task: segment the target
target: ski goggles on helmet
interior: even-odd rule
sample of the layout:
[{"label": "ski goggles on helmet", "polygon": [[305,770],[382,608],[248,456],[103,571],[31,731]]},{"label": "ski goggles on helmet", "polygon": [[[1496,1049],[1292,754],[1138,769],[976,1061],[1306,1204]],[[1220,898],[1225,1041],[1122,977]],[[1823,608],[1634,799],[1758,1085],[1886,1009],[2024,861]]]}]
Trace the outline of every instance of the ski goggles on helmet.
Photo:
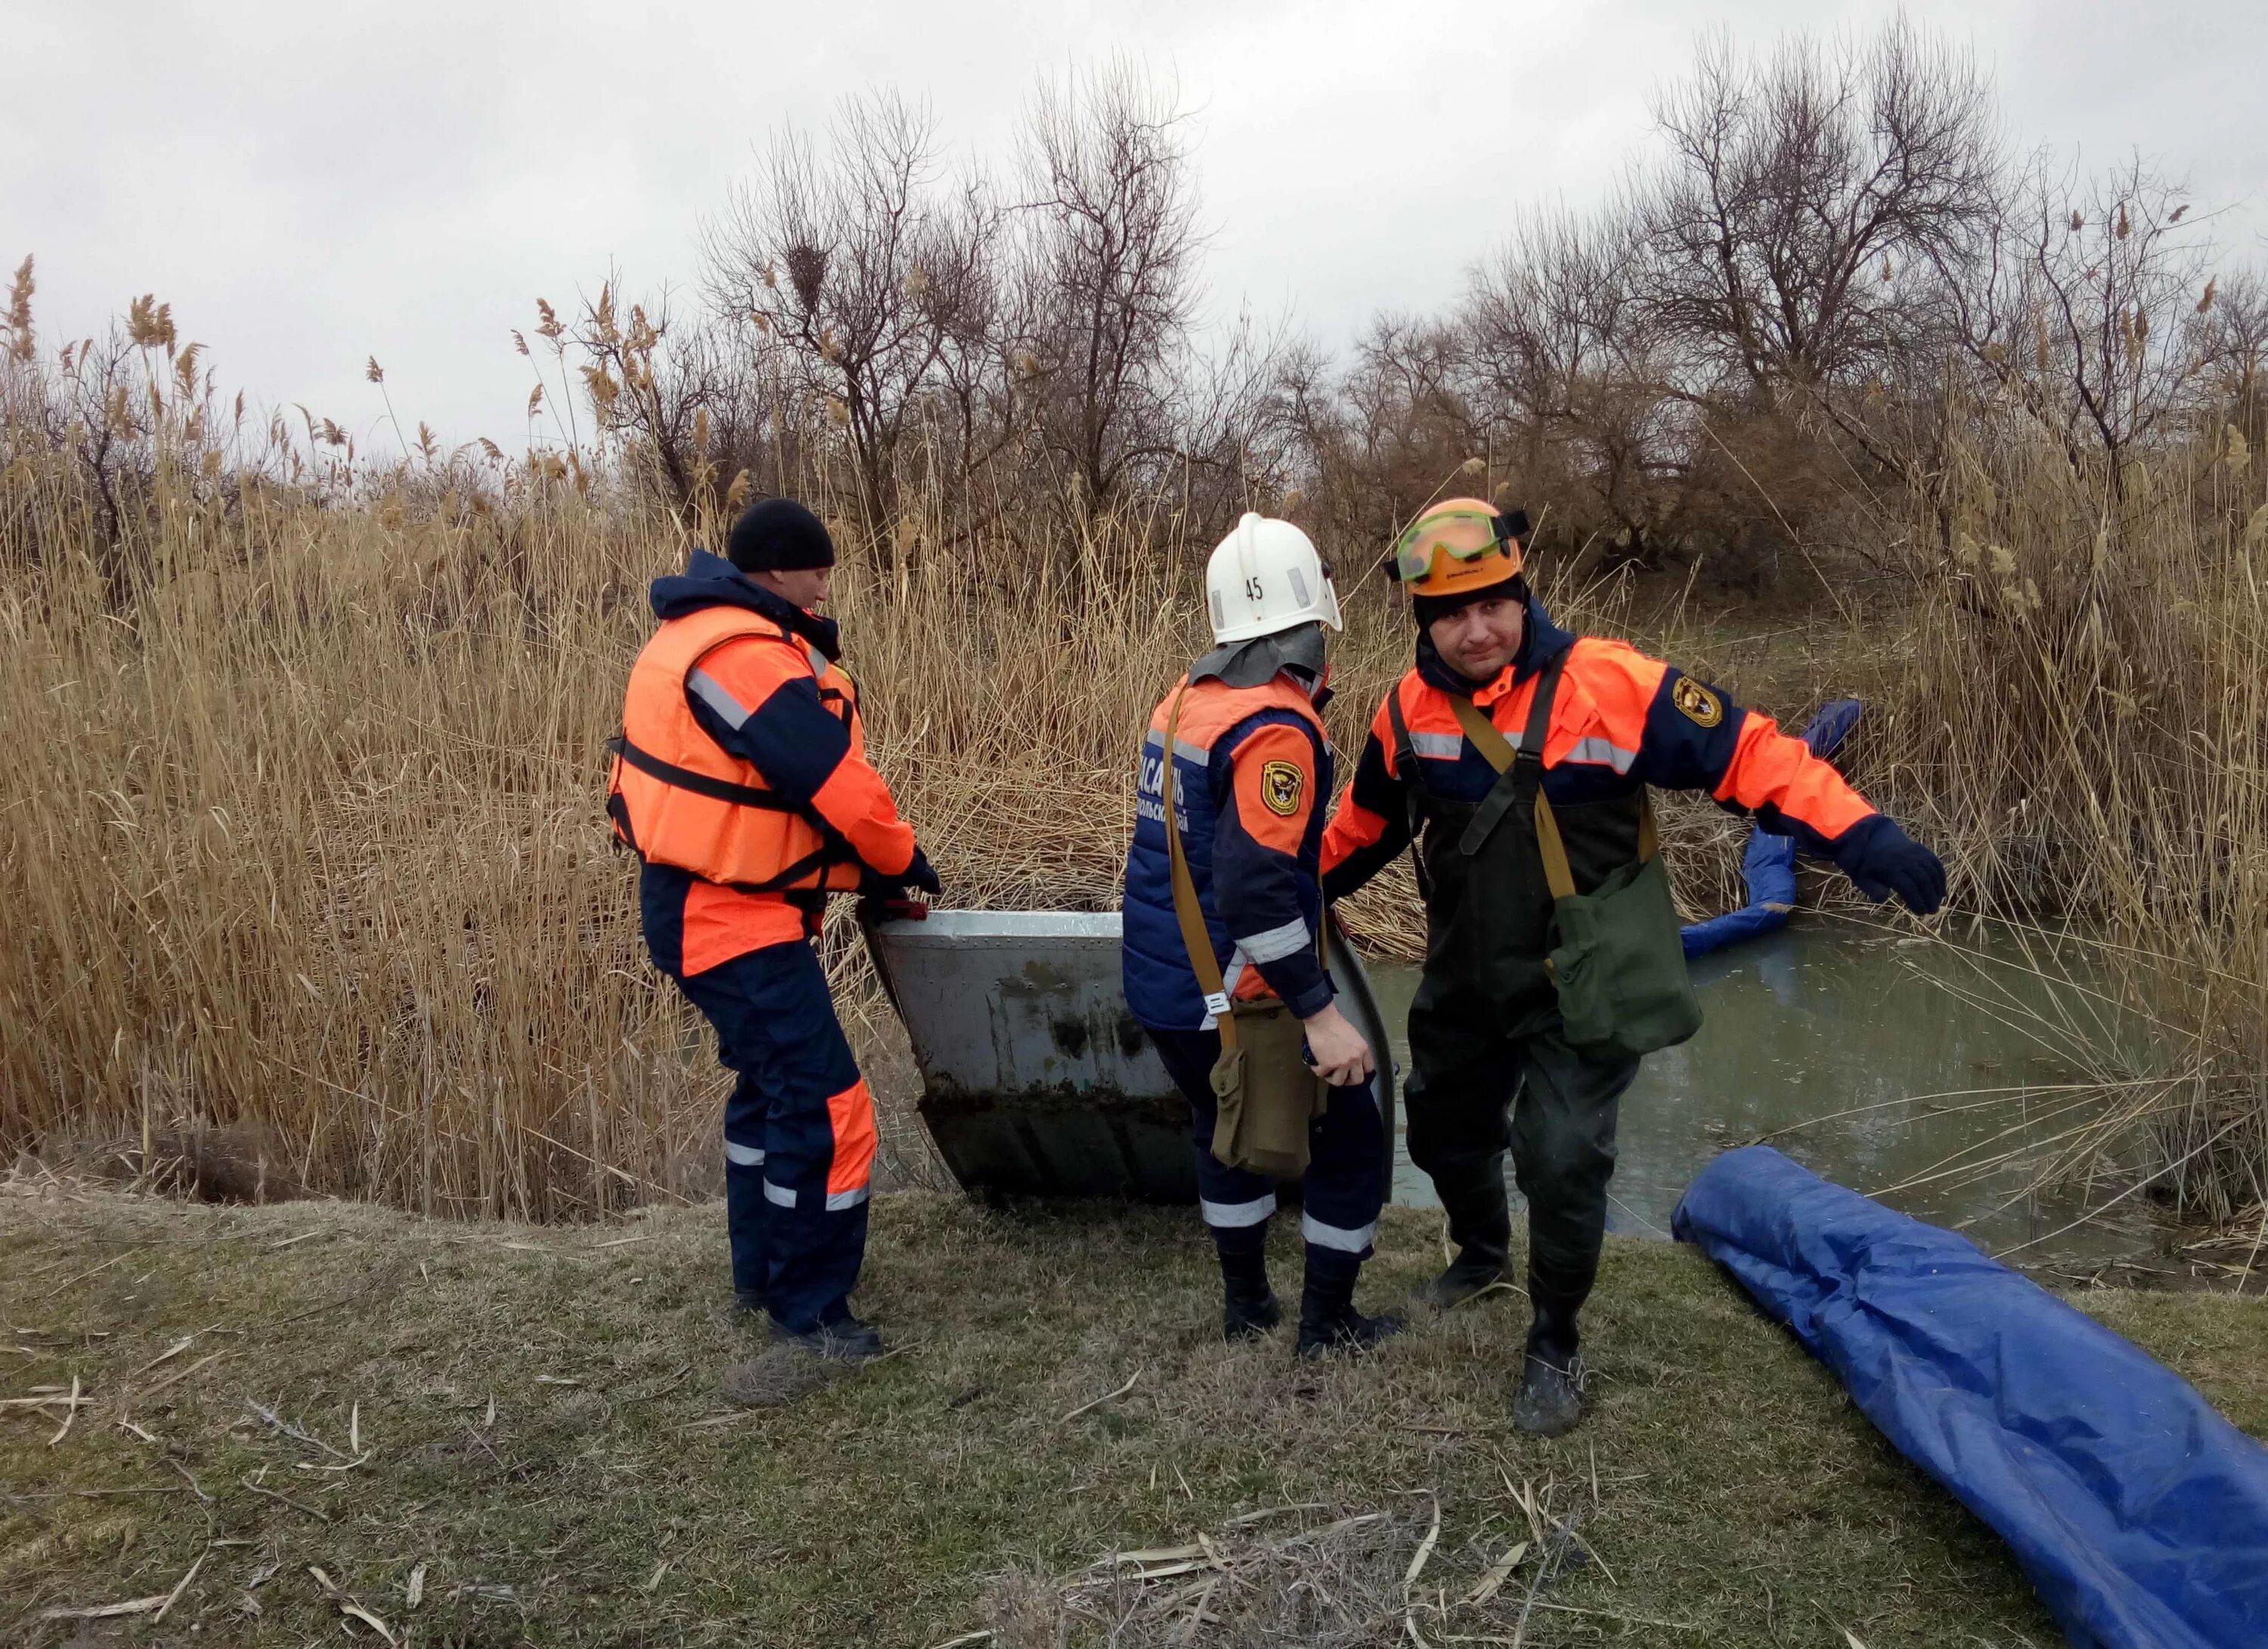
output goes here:
[{"label": "ski goggles on helmet", "polygon": [[1471,563],[1498,552],[1512,559],[1513,572],[1520,570],[1520,551],[1505,518],[1477,503],[1471,506],[1450,505],[1423,515],[1396,540],[1392,558],[1395,576],[1405,584],[1416,585],[1434,572],[1439,558],[1445,556],[1459,563]]}]

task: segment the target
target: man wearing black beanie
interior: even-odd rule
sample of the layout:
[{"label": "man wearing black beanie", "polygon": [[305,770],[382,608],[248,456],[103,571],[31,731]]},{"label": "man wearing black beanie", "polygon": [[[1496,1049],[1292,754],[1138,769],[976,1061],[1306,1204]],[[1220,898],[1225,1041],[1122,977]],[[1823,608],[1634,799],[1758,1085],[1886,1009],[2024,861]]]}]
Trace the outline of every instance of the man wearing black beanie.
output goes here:
[{"label": "man wearing black beanie", "polygon": [[751,505],[736,519],[726,538],[726,555],[734,568],[749,574],[831,569],[837,560],[830,536],[821,519],[801,503],[784,497],[767,497]]},{"label": "man wearing black beanie", "polygon": [[1834,860],[1872,898],[1893,894],[1921,915],[1938,909],[1946,888],[1943,865],[1803,745],[1706,684],[1617,640],[1571,635],[1552,622],[1523,579],[1525,524],[1475,498],[1431,507],[1398,540],[1393,559],[1419,626],[1415,666],[1388,692],[1322,847],[1324,894],[1343,898],[1411,846],[1429,914],[1425,967],[1408,1018],[1414,1073],[1404,1093],[1410,1155],[1434,1182],[1459,1255],[1426,1292],[1442,1307],[1480,1296],[1499,1281],[1508,1263],[1512,1221],[1503,1170],[1507,1152],[1528,1204],[1527,1291],[1534,1313],[1512,1415],[1517,1430],[1555,1436],[1578,1423],[1584,1376],[1576,1323],[1599,1263],[1619,1100],[1645,1053],[1690,1037],[1700,1016],[1685,975],[1675,909],[1659,862],[1648,786],[1696,790]]},{"label": "man wearing black beanie", "polygon": [[813,940],[829,893],[937,893],[940,885],[881,778],[866,762],[856,688],[840,667],[837,627],[816,611],[828,598],[836,556],[826,526],[801,503],[767,497],[743,512],[726,538],[729,560],[694,548],[685,574],[655,580],[649,597],[660,625],[631,672],[607,803],[617,836],[641,857],[640,908],[650,954],[717,1029],[722,1062],[739,1075],[724,1115],[727,1211],[735,1292],[743,1308],[768,1311],[775,1338],[854,1364],[880,1354],[880,1337],[850,1312],[849,1299],[862,1264],[875,1131],[873,1101],[837,1020]]}]

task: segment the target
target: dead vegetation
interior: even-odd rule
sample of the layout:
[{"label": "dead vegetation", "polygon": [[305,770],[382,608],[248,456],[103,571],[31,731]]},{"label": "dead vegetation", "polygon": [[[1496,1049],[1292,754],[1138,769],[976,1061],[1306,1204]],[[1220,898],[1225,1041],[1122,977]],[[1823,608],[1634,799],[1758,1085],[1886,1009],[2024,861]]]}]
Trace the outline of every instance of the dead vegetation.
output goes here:
[{"label": "dead vegetation", "polygon": [[[869,98],[827,134],[787,134],[707,237],[700,302],[637,302],[609,283],[585,304],[536,307],[526,441],[445,448],[420,424],[375,458],[332,418],[248,409],[164,302],[143,296],[103,338],[41,337],[28,257],[10,290],[0,368],[0,716],[18,742],[18,782],[0,817],[0,1149],[127,1160],[138,1179],[247,1140],[250,1184],[337,1189],[431,1212],[580,1218],[713,1190],[715,1075],[699,1026],[643,961],[626,863],[609,848],[595,799],[624,668],[648,628],[640,591],[756,490],[795,490],[827,509],[847,545],[841,608],[883,767],[961,904],[1107,908],[1122,860],[1135,730],[1201,637],[1196,569],[1239,509],[1281,509],[1316,532],[1348,599],[1333,732],[1348,754],[1410,637],[1375,562],[1394,526],[1446,490],[1528,504],[1545,591],[1563,620],[1634,637],[1788,721],[1845,692],[1869,705],[1849,760],[1866,790],[1948,851],[1956,915],[2081,927],[2100,939],[2106,987],[2146,1035],[2104,1042],[2095,1124],[2051,1166],[2083,1174],[2146,1152],[2180,1207],[2224,1220],[2268,1204],[2268,705],[2263,301],[2249,273],[2215,252],[2207,210],[2141,164],[2088,174],[1993,148],[1988,90],[1962,55],[1899,23],[1865,44],[1745,56],[1718,41],[1668,97],[1631,192],[1577,219],[1522,218],[1450,313],[1387,320],[1344,362],[1249,328],[1200,348],[1196,163],[1170,91],[1128,65],[1064,81],[1035,102],[1009,184],[962,170],[916,106]],[[1742,826],[1695,799],[1668,811],[1682,898],[1696,915],[1734,902]],[[1366,943],[1410,955],[1418,924],[1399,873],[1347,913]],[[872,1056],[904,1065],[839,925],[828,952]],[[926,1147],[902,1125],[884,1143],[902,1182],[923,1177]]]},{"label": "dead vegetation", "polygon": [[[1507,1402],[1525,1319],[1514,1297],[1432,1320],[1366,1363],[1298,1365],[1283,1335],[1248,1348],[1222,1346],[1205,1239],[1182,1211],[985,1208],[922,1193],[880,1197],[860,1309],[884,1325],[897,1354],[782,1407],[733,1407],[723,1371],[755,1351],[755,1329],[733,1312],[718,1212],[666,1209],[582,1227],[429,1221],[330,1201],[229,1208],[18,1179],[0,1206],[0,1638],[44,1649],[129,1633],[260,1645],[346,1635],[369,1644],[873,1643],[1049,1645],[1807,1644],[2046,1645],[2052,1631],[1996,1542],[1881,1442],[1827,1375],[1692,1251],[1613,1238],[1590,1326],[1595,1412],[1572,1437],[1543,1444],[1511,1432]],[[2268,1433],[2268,1302],[2095,1290],[2074,1297],[2190,1376],[2242,1427]],[[1396,1299],[1426,1275],[1439,1247],[1436,1218],[1391,1210],[1365,1296]],[[1297,1261],[1287,1233],[1275,1255],[1280,1281]]]},{"label": "dead vegetation", "polygon": [[[1604,1508],[1600,1481],[1513,1483],[1505,1476],[1503,1507],[1483,1515],[1451,1550],[1443,1550],[1444,1508],[1433,1491],[1402,1491],[1390,1508],[1336,1516],[1325,1501],[1258,1508],[1184,1543],[1108,1554],[1077,1574],[1049,1579],[1015,1571],[995,1579],[982,1601],[1001,1649],[1044,1649],[1085,1638],[1128,1649],[1202,1642],[1236,1645],[1292,1643],[1336,1649],[1390,1641],[1543,1643],[1565,1640],[1557,1629],[1528,1630],[1536,1615],[1580,1616],[1603,1628],[1644,1628],[1704,1642],[1711,1623],[1654,1618],[1555,1601],[1551,1591],[1570,1572],[1602,1563],[1579,1533],[1584,1520]],[[1475,1635],[1473,1628],[1500,1631],[1509,1626],[1510,1637]]]}]

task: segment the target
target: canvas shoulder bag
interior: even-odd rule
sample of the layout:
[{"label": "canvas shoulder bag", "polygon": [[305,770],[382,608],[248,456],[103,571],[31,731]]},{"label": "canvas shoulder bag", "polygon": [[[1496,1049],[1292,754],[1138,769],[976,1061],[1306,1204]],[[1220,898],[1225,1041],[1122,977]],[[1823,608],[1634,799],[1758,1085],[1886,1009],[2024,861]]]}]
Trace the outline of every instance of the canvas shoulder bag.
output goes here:
[{"label": "canvas shoulder bag", "polygon": [[1285,1180],[1303,1174],[1309,1161],[1309,1129],[1328,1106],[1329,1088],[1305,1059],[1303,1023],[1279,997],[1232,1003],[1189,872],[1176,817],[1177,784],[1174,748],[1186,682],[1169,710],[1162,760],[1161,795],[1176,918],[1201,990],[1219,1028],[1223,1048],[1210,1077],[1218,1110],[1211,1151],[1221,1163]]},{"label": "canvas shoulder bag", "polygon": [[1563,652],[1544,667],[1518,752],[1470,699],[1451,695],[1452,710],[1467,738],[1501,776],[1519,762],[1535,764],[1534,838],[1553,902],[1552,947],[1544,965],[1553,982],[1567,1041],[1573,1048],[1602,1056],[1631,1058],[1687,1041],[1697,1030],[1703,1016],[1686,970],[1680,926],[1661,858],[1650,793],[1642,789],[1638,858],[1611,872],[1588,894],[1578,892],[1556,815],[1542,788],[1543,747],[1566,654]]}]

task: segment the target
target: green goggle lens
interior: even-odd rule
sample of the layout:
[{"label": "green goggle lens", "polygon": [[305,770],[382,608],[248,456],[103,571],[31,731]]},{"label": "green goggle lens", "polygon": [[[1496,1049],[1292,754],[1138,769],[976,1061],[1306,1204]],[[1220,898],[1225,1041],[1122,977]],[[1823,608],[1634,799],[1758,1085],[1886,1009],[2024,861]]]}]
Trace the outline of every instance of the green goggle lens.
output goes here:
[{"label": "green goggle lens", "polygon": [[[1422,578],[1431,571],[1437,554],[1444,552],[1459,561],[1471,561],[1499,548],[1505,541],[1498,532],[1498,518],[1466,512],[1425,517],[1405,532],[1395,543],[1395,562],[1397,575],[1404,583]],[[1452,529],[1469,523],[1478,527],[1478,541],[1462,544],[1450,541],[1469,535]]]}]

